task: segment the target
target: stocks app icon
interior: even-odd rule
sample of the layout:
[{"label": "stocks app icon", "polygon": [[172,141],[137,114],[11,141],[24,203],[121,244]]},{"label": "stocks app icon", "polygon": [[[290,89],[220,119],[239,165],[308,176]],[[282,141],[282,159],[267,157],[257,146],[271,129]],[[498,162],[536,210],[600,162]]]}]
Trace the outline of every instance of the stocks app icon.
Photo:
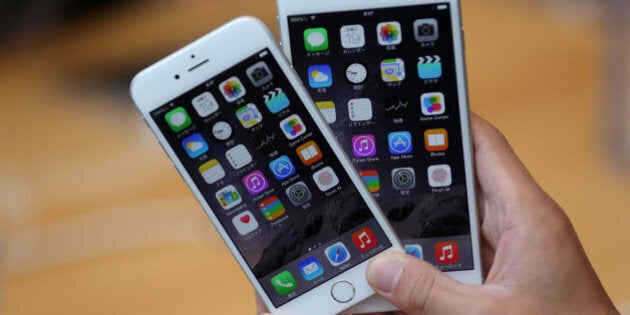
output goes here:
[{"label": "stocks app icon", "polygon": [[384,108],[386,116],[393,119],[404,119],[408,112],[408,106],[409,102],[407,96],[393,96],[385,99],[384,104]]}]

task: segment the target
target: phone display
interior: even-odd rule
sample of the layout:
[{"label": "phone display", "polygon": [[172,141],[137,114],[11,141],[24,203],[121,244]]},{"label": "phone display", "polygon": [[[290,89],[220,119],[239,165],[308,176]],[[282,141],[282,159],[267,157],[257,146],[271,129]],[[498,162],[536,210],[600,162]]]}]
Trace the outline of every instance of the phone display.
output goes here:
[{"label": "phone display", "polygon": [[397,5],[361,1],[315,3],[311,0],[309,9],[295,9],[286,1],[279,1],[283,41],[293,65],[346,152],[404,244],[408,253],[433,264],[445,272],[476,271],[475,275],[465,281],[478,284],[482,279],[476,253],[478,249],[474,195],[463,62],[463,52],[457,47],[454,34],[460,34],[458,8],[450,1],[396,1]]},{"label": "phone display", "polygon": [[[349,162],[345,165],[333,148],[332,135],[319,128],[315,109],[309,111],[305,102],[286,75],[276,56],[282,53],[262,44],[261,48],[220,67],[221,71],[213,71],[173,97],[147,111],[145,115],[171,157],[232,249],[248,274],[255,279],[275,308],[280,307],[358,265],[375,255],[392,247],[393,232],[386,233],[372,211],[376,205],[356,188],[360,181],[357,175],[353,180]],[[241,48],[245,51],[259,46]]]}]

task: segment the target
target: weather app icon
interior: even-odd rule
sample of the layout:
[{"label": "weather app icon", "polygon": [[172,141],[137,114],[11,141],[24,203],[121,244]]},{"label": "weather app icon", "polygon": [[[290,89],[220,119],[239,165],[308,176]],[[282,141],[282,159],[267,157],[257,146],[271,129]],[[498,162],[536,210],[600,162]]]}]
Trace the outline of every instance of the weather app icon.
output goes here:
[{"label": "weather app icon", "polygon": [[203,138],[199,133],[195,133],[184,140],[182,144],[188,155],[192,158],[197,158],[209,150],[208,146],[206,142]]},{"label": "weather app icon", "polygon": [[310,87],[315,88],[326,88],[332,86],[333,81],[332,80],[332,68],[328,65],[314,65],[309,67],[308,71],[309,79],[309,83]]}]

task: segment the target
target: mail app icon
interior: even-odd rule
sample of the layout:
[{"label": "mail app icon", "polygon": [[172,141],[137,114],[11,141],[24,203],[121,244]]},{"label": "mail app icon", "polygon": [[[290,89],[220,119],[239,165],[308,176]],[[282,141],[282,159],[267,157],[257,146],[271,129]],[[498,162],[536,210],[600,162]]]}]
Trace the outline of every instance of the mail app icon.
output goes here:
[{"label": "mail app icon", "polygon": [[304,260],[297,265],[301,273],[305,280],[311,281],[323,275],[324,271],[323,267],[316,257],[311,257]]}]

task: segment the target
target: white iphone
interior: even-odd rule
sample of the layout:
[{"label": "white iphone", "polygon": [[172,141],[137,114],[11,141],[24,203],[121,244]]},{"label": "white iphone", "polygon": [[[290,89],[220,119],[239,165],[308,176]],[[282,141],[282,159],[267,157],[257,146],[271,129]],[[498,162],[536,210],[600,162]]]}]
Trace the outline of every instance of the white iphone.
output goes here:
[{"label": "white iphone", "polygon": [[[364,181],[378,202],[405,246],[407,253],[431,263],[457,280],[471,284],[480,284],[482,280],[482,265],[480,260],[479,225],[477,215],[464,57],[463,36],[459,3],[455,0],[299,0],[278,0],[279,22],[284,51]],[[389,310],[393,308],[382,300],[374,299],[352,309],[353,312]]]},{"label": "white iphone", "polygon": [[131,93],[145,120],[221,235],[257,291],[274,314],[330,314],[337,313],[374,294],[365,279],[365,268],[370,258],[386,250],[403,250],[393,231],[338,144],[335,138],[266,27],[255,18],[244,17],[235,20],[194,42],[142,71],[132,80]]}]

